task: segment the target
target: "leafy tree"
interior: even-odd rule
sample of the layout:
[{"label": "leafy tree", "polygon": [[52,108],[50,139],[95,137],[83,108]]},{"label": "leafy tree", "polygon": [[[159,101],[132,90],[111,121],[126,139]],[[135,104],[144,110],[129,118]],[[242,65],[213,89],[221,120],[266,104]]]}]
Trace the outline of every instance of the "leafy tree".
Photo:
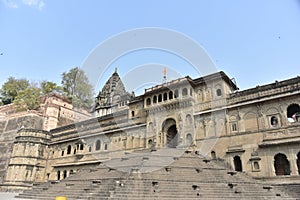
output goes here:
[{"label": "leafy tree", "polygon": [[61,86],[59,86],[55,83],[54,82],[46,81],[45,80],[41,82],[40,85],[42,94],[47,94],[52,92],[57,91],[59,92],[63,90]]},{"label": "leafy tree", "polygon": [[4,83],[1,89],[1,93],[2,101],[5,105],[6,104],[12,103],[20,91],[24,90],[30,86],[29,81],[25,79],[17,79],[13,77],[9,77],[7,82]]},{"label": "leafy tree", "polygon": [[24,79],[17,79],[13,77],[9,77],[8,81],[4,83],[0,91],[1,94],[0,99],[0,105],[4,104],[15,103],[18,110],[24,110],[31,109],[35,110],[39,108],[39,103],[41,95],[56,91],[57,92],[64,92],[73,102],[74,107],[90,108],[93,102],[92,98],[93,94],[92,91],[92,87],[89,83],[88,79],[84,72],[77,67],[75,67],[66,72],[62,73],[62,86],[58,86],[56,83],[48,81],[41,81],[40,85],[34,84],[30,84],[28,80]]},{"label": "leafy tree", "polygon": [[18,92],[18,94],[13,101],[16,106],[18,111],[27,110],[38,110],[40,105],[40,99],[41,89],[37,87],[33,86],[31,86],[27,88]]},{"label": "leafy tree", "polygon": [[93,89],[91,84],[90,84],[88,79],[83,70],[82,70],[77,67],[71,69],[67,72],[62,73],[62,83],[61,81],[64,90],[67,94],[70,99],[72,100],[74,107],[80,107],[87,108],[91,107],[92,102],[93,102],[92,98],[93,94],[92,91]]}]

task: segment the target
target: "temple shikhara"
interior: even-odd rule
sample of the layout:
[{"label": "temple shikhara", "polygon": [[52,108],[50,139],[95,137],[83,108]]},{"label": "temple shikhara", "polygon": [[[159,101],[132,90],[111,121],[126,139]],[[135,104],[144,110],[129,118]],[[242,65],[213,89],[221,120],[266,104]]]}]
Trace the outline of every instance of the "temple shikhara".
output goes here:
[{"label": "temple shikhara", "polygon": [[91,113],[73,109],[72,102],[60,94],[52,93],[41,98],[40,111],[14,112],[13,104],[0,107],[0,151],[1,155],[0,170],[1,190],[25,190],[18,197],[30,199],[52,199],[56,196],[63,195],[70,199],[224,199],[298,199],[300,195],[300,76],[244,90],[240,90],[234,81],[222,71],[194,79],[188,76],[166,82],[146,89],[142,95],[136,96],[127,90],[116,70],[96,96],[94,109]]}]

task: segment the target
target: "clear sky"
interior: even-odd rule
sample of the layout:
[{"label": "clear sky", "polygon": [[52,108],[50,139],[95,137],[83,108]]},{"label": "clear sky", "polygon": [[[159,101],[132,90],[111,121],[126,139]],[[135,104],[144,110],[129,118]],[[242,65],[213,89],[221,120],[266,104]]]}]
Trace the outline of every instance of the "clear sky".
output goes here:
[{"label": "clear sky", "polygon": [[[11,76],[18,78],[26,78],[33,81],[49,80],[60,83],[62,73],[76,66],[80,67],[92,50],[103,41],[118,33],[137,28],[150,27],[158,27],[174,30],[186,35],[196,41],[207,51],[219,70],[225,71],[229,76],[235,78],[240,89],[244,89],[272,82],[298,76],[300,63],[300,0],[189,0],[185,1],[165,0],[153,0],[149,1],[133,0],[41,0],[0,0],[0,86]],[[164,52],[154,51],[143,51],[124,56],[114,63],[109,73],[113,73],[113,68],[118,67],[119,75],[123,76],[130,68],[149,63],[159,63],[171,66],[182,76],[189,75],[194,79],[193,72],[185,68],[182,60],[175,58]]]}]

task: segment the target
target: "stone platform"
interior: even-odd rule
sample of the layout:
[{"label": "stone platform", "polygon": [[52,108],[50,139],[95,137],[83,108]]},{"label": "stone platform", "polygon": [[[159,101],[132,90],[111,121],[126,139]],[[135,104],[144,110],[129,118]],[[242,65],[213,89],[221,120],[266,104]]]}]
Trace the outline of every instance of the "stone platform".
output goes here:
[{"label": "stone platform", "polygon": [[150,152],[146,151],[127,153],[122,157],[117,159],[113,159],[102,163],[96,168],[82,170],[64,180],[37,185],[21,194],[16,197],[26,199],[53,200],[57,196],[66,196],[68,200],[105,199],[109,200],[114,199],[128,199],[133,200],[144,199],[148,200],[157,199],[180,199],[184,200],[193,199],[212,199],[216,200],[231,199],[298,199],[294,196],[290,196],[277,188],[253,179],[246,174],[241,172],[236,172],[228,169],[222,161],[216,160],[210,160],[194,152],[177,149],[161,149],[159,150]]}]

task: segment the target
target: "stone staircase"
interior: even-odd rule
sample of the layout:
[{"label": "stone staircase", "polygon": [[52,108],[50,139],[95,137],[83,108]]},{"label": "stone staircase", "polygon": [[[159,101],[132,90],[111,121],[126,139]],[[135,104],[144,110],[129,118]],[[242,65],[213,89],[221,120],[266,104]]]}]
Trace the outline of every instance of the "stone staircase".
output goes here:
[{"label": "stone staircase", "polygon": [[300,199],[300,183],[291,183],[287,184],[274,184],[273,187],[279,190],[284,191],[290,195],[290,196],[295,198]]},{"label": "stone staircase", "polygon": [[189,200],[194,199],[252,199],[296,199],[296,196],[291,197],[277,188],[267,185],[255,180],[243,173],[238,173],[230,170],[223,165],[218,164],[219,161],[209,160],[193,152],[176,149],[161,149],[151,152],[140,152],[125,154],[122,158],[114,159],[104,162],[96,168],[82,170],[64,180],[57,182],[50,182],[34,186],[31,190],[26,190],[17,197],[25,199],[54,200],[56,196],[66,196],[68,200],[107,199],[105,200],[125,199],[136,200],[145,199],[149,200],[160,199],[168,200],[175,199]]}]

